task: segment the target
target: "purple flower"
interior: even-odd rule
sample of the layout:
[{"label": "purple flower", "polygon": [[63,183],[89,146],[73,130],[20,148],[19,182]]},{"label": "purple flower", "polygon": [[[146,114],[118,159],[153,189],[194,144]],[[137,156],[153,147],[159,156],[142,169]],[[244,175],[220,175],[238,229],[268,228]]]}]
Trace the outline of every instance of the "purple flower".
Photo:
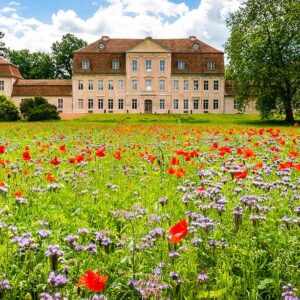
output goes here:
[{"label": "purple flower", "polygon": [[199,273],[201,274],[198,274],[197,278],[199,283],[202,283],[208,280],[208,275],[204,273]]},{"label": "purple flower", "polygon": [[52,232],[53,231],[42,229],[41,229],[37,231],[38,236],[39,235],[41,239],[47,238]]},{"label": "purple flower", "polygon": [[45,254],[49,257],[50,257],[54,256],[59,257],[64,255],[64,252],[60,249],[59,245],[49,245],[48,248],[49,249],[45,251]]},{"label": "purple flower", "polygon": [[0,294],[5,292],[6,291],[11,289],[11,286],[9,280],[5,279],[6,280],[1,280],[0,283]]},{"label": "purple flower", "polygon": [[49,275],[48,279],[48,283],[49,283],[54,287],[62,287],[66,285],[68,281],[68,279],[64,276],[59,274],[55,274],[55,272],[51,272]]}]

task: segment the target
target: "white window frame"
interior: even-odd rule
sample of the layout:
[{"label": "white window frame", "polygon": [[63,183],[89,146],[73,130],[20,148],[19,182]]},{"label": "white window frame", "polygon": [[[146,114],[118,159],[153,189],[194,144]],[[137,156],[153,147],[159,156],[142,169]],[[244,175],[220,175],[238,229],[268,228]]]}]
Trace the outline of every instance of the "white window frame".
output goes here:
[{"label": "white window frame", "polygon": [[134,59],[133,61],[132,59],[132,65],[131,63],[132,68],[132,72],[137,72],[138,70],[138,61]]},{"label": "white window frame", "polygon": [[209,108],[209,100],[208,99],[204,99],[203,102],[203,110],[208,110]]},{"label": "white window frame", "polygon": [[108,80],[108,90],[113,90],[114,88],[114,81],[112,80]]},{"label": "white window frame", "polygon": [[59,110],[63,110],[64,106],[64,102],[63,99],[59,98],[61,99],[58,99],[58,103],[57,107]]},{"label": "white window frame", "polygon": [[219,81],[218,80],[214,80],[214,91],[218,91],[219,89]]},{"label": "white window frame", "polygon": [[90,69],[90,65],[89,60],[85,59],[82,61],[82,68],[83,70],[87,70]]},{"label": "white window frame", "polygon": [[133,79],[131,83],[131,87],[133,91],[137,91],[138,89],[138,81],[135,79]]},{"label": "white window frame", "polygon": [[89,110],[93,110],[94,106],[94,100],[92,99],[88,99],[88,108]]},{"label": "white window frame", "polygon": [[160,72],[165,72],[165,68],[166,70],[165,66],[166,68],[165,64],[166,66],[165,61],[165,60],[160,60]]},{"label": "white window frame", "polygon": [[189,90],[189,80],[184,80],[184,90],[187,91]]},{"label": "white window frame", "polygon": [[199,99],[194,99],[193,102],[193,108],[194,110],[198,110],[199,108]]},{"label": "white window frame", "polygon": [[83,99],[78,99],[78,109],[83,109]]},{"label": "white window frame", "polygon": [[152,91],[152,80],[148,79],[146,79],[145,82],[145,90],[148,91]]},{"label": "white window frame", "polygon": [[165,80],[159,80],[159,85],[160,91],[165,91]]},{"label": "white window frame", "polygon": [[179,80],[173,80],[173,90],[175,91],[179,91]]},{"label": "white window frame", "polygon": [[146,60],[145,63],[145,68],[146,72],[151,72],[152,70],[152,60]]},{"label": "white window frame", "polygon": [[118,80],[118,89],[119,91],[123,91],[124,87],[124,80]]},{"label": "white window frame", "polygon": [[132,99],[132,109],[137,109],[137,99]]},{"label": "white window frame", "polygon": [[83,90],[84,89],[83,80],[78,80],[78,90]]},{"label": "white window frame", "polygon": [[124,108],[124,100],[122,99],[118,99],[118,108],[119,110],[123,110]]},{"label": "white window frame", "polygon": [[115,70],[119,70],[120,68],[120,61],[118,60],[113,60],[112,63],[112,69]]},{"label": "white window frame", "polygon": [[165,99],[160,99],[160,110],[164,110],[165,108]]},{"label": "white window frame", "polygon": [[182,70],[180,71],[185,70],[185,61],[183,60],[178,60],[178,65],[177,63],[178,70]]},{"label": "white window frame", "polygon": [[98,109],[103,109],[104,107],[104,103],[103,99],[98,99]]},{"label": "white window frame", "polygon": [[183,102],[184,107],[183,108],[184,110],[188,110],[189,108],[189,100],[188,99],[184,99]]},{"label": "white window frame", "polygon": [[108,99],[108,109],[111,110],[112,110],[114,105],[113,100],[114,99]]},{"label": "white window frame", "polygon": [[199,80],[194,80],[193,83],[194,87],[194,91],[198,91],[199,89]]},{"label": "white window frame", "polygon": [[4,80],[1,80],[0,83],[0,91],[4,91],[4,86],[5,88],[4,84]]},{"label": "white window frame", "polygon": [[214,99],[213,102],[213,109],[219,109],[219,100],[218,99]]},{"label": "white window frame", "polygon": [[179,108],[179,100],[177,99],[173,99],[173,108],[174,110],[178,110]]},{"label": "white window frame", "polygon": [[98,80],[98,90],[103,90],[104,88],[104,84],[103,80]]},{"label": "white window frame", "polygon": [[207,64],[207,69],[210,70],[215,70],[216,68],[216,63],[213,61],[208,61]]},{"label": "white window frame", "polygon": [[93,90],[94,88],[94,81],[92,80],[88,80],[88,90]]},{"label": "white window frame", "polygon": [[203,90],[209,90],[209,81],[208,80],[204,80],[203,85]]}]

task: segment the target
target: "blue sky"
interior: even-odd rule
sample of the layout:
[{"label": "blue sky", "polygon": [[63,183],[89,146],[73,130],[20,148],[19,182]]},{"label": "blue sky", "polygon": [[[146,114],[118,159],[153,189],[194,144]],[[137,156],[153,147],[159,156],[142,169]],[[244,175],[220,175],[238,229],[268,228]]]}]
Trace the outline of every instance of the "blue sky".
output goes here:
[{"label": "blue sky", "polygon": [[243,0],[131,0],[0,0],[0,30],[5,32],[4,41],[8,47],[19,50],[25,48],[35,51],[49,51],[53,42],[61,39],[64,34],[72,33],[90,43],[99,39],[103,35],[122,38],[141,38],[149,35],[155,38],[183,38],[194,34],[201,40],[221,50],[228,36],[225,20],[228,13],[237,10]]}]

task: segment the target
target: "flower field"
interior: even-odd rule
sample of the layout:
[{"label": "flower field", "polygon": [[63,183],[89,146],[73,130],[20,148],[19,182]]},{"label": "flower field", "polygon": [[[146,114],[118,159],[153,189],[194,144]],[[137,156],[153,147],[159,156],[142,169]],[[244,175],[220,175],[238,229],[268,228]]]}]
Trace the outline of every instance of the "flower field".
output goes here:
[{"label": "flower field", "polygon": [[299,128],[218,127],[212,126],[130,124],[105,124],[66,122],[53,123],[17,124],[0,124],[0,299],[56,299],[287,299],[298,299],[300,284],[300,134]]}]

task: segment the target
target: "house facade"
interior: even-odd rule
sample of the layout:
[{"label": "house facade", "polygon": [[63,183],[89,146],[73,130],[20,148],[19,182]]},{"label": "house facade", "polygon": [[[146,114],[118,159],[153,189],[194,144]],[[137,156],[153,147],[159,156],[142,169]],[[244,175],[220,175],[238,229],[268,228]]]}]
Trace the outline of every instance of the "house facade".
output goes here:
[{"label": "house facade", "polygon": [[[18,106],[24,98],[36,96],[43,96],[51,103],[57,106],[59,111],[63,113],[168,113],[176,114],[227,113],[234,113],[238,112],[230,82],[224,80],[224,53],[202,42],[194,36],[184,39],[154,39],[150,37],[143,39],[112,39],[104,35],[100,40],[74,52],[73,67],[73,75],[71,80],[24,80],[17,67],[2,59],[0,61],[0,92],[11,98]],[[253,107],[247,107],[245,113],[257,113]]]}]

